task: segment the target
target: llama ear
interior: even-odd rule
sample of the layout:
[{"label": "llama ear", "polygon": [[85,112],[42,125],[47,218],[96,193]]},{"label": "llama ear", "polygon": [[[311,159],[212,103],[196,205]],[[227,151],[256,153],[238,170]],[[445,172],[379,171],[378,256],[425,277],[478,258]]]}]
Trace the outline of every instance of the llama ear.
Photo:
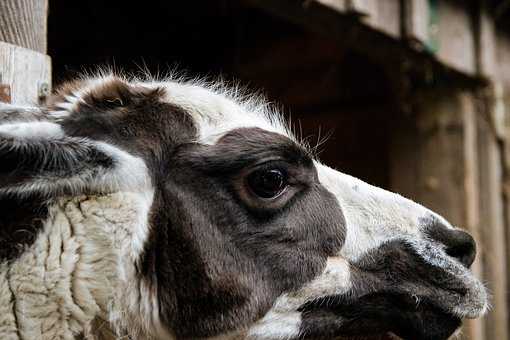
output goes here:
[{"label": "llama ear", "polygon": [[85,112],[92,110],[97,111],[107,111],[113,109],[135,105],[143,101],[160,98],[163,93],[163,89],[159,87],[155,88],[150,88],[138,85],[133,85],[122,79],[113,75],[82,80],[65,83],[48,99],[47,106],[52,117],[57,119],[66,117],[74,113]]},{"label": "llama ear", "polygon": [[[142,160],[108,144],[81,138],[66,136],[59,124],[47,121],[24,121],[0,124],[0,193],[26,194],[36,193],[51,197],[65,195],[75,195],[102,192],[112,192],[123,188],[136,189],[144,185],[147,175],[145,164]],[[0,107],[0,117],[3,111]]]}]

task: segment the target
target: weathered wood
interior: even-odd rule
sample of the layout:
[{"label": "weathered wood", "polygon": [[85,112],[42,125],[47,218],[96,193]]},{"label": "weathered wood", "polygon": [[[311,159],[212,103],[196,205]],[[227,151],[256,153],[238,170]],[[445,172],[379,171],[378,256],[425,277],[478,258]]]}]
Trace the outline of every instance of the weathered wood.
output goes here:
[{"label": "weathered wood", "polygon": [[349,9],[349,7],[348,0],[317,0],[318,2],[327,7],[329,7],[335,10],[342,11],[350,10]]},{"label": "weathered wood", "polygon": [[497,70],[497,41],[495,29],[495,23],[486,6],[481,6],[478,15],[478,30],[476,54],[478,71],[481,75],[491,79],[495,79],[498,77]]},{"label": "weathered wood", "polygon": [[[509,32],[498,31],[498,33],[496,36],[497,44],[496,42],[497,52],[496,57],[498,65],[497,70],[497,75],[498,81],[500,81],[505,89],[510,90],[510,34]],[[510,93],[506,90],[505,93]]]},{"label": "weathered wood", "polygon": [[429,35],[429,25],[428,27],[429,19],[429,15],[428,0],[407,0],[403,2],[403,12],[404,28],[405,34],[407,38],[413,39],[419,42],[423,45],[425,45],[428,39]]},{"label": "weathered wood", "polygon": [[438,47],[437,56],[443,62],[469,74],[476,74],[475,35],[472,23],[472,19],[470,16],[469,6],[462,5],[461,3],[456,3],[449,1],[443,0],[438,2],[438,22],[437,33]]},{"label": "weathered wood", "polygon": [[401,17],[400,10],[400,0],[387,0],[383,1],[375,0],[353,0],[353,6],[355,10],[363,14],[362,20],[368,25],[385,33],[393,37],[400,37],[400,21]]},{"label": "weathered wood", "polygon": [[[478,155],[476,145],[476,114],[474,100],[471,94],[443,88],[420,94],[414,109],[415,115],[410,117],[401,117],[391,134],[392,138],[390,154],[390,176],[392,189],[421,203],[444,216],[456,226],[467,229],[477,241],[481,241],[479,208],[478,163]],[[468,339],[483,339],[484,327],[481,319],[468,322],[463,332]],[[482,273],[481,253],[473,266],[473,270],[479,278]]]},{"label": "weathered wood", "polygon": [[[503,167],[504,171],[503,188],[505,196],[506,230],[506,237],[507,253],[506,258],[508,267],[510,264],[510,177],[510,68],[507,66],[510,65],[510,33],[499,31],[497,35],[497,53],[496,57],[498,65],[497,68],[497,82],[495,87],[496,91],[496,110],[503,110],[503,126],[504,130],[502,139],[503,153]],[[507,268],[507,292],[510,292],[510,269]],[[507,293],[507,305],[510,309],[510,293]],[[510,329],[510,310],[507,323]]]},{"label": "weathered wood", "polygon": [[6,84],[10,86],[11,96],[11,102],[14,104],[35,104],[39,101],[40,91],[44,85],[51,86],[51,61],[49,56],[28,49],[1,42],[0,43],[0,72],[1,78],[0,83]]},{"label": "weathered wood", "polygon": [[[482,242],[481,230],[482,226],[480,218],[479,202],[480,198],[479,177],[478,167],[479,161],[477,143],[477,114],[475,104],[475,100],[472,95],[464,93],[460,95],[460,102],[462,115],[464,148],[463,148],[464,185],[465,215],[465,221],[464,228],[470,232],[477,242]],[[465,333],[469,339],[477,340],[481,340],[485,339],[485,320],[481,319],[467,320],[464,325]],[[483,278],[483,249],[479,250],[476,258],[471,268],[474,274],[479,278]]]},{"label": "weathered wood", "polygon": [[[357,18],[335,9],[322,3],[323,0],[310,0],[306,1],[284,0],[275,1],[269,0],[242,0],[244,4],[264,10],[274,15],[279,16],[313,31],[332,38],[340,44],[369,57],[376,62],[382,63],[393,70],[398,69],[405,62],[407,72],[412,73],[415,81],[419,80],[425,82],[430,81],[431,76],[437,81],[460,84],[464,87],[476,87],[484,84],[486,80],[457,68],[456,64],[444,64],[422,49],[414,49],[389,35],[364,23]],[[471,70],[474,70],[474,58],[468,58],[473,63]],[[460,56],[464,50],[455,52]],[[460,66],[471,63],[460,62]],[[472,52],[472,47],[470,51],[466,51],[467,55]],[[448,47],[444,53],[448,56]]]},{"label": "weathered wood", "polygon": [[508,328],[507,283],[507,262],[506,255],[504,213],[502,190],[502,169],[500,149],[495,135],[486,116],[478,115],[478,140],[480,184],[480,205],[481,219],[483,223],[481,247],[484,251],[484,269],[486,281],[492,293],[492,310],[486,317],[486,339],[509,340]]},{"label": "weathered wood", "polygon": [[47,47],[47,22],[48,0],[2,0],[0,3],[0,40],[9,43],[37,51],[42,53],[46,53]]}]

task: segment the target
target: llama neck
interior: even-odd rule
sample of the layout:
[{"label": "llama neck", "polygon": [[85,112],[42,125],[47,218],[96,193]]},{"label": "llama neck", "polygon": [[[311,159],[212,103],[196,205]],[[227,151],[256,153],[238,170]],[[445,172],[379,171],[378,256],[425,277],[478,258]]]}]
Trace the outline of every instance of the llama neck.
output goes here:
[{"label": "llama neck", "polygon": [[138,229],[144,207],[138,194],[115,194],[99,197],[83,197],[64,200],[54,205],[50,210],[50,215],[33,245],[26,249],[18,259],[0,265],[0,339],[72,339],[79,333],[90,334],[92,321],[96,318],[107,320],[123,317],[114,311],[122,309],[118,295],[133,279],[130,272],[125,265],[133,255],[133,239],[140,237]]}]

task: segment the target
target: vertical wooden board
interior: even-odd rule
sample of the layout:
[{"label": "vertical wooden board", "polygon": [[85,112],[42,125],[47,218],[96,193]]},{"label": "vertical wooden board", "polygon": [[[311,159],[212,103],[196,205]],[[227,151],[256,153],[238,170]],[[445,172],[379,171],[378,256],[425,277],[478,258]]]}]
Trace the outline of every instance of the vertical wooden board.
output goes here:
[{"label": "vertical wooden board", "polygon": [[452,67],[469,74],[476,74],[476,67],[475,37],[468,6],[463,6],[459,3],[455,3],[445,0],[438,1],[438,21],[437,34],[438,48],[437,55],[440,60]]},{"label": "vertical wooden board", "polygon": [[[412,198],[444,216],[454,225],[468,230],[479,243],[481,240],[479,206],[478,160],[476,138],[476,113],[473,96],[469,93],[461,93],[452,89],[440,89],[427,93],[421,93],[419,102],[415,107],[415,117],[404,122],[400,119],[396,126],[396,131],[392,131],[393,140],[390,147],[391,189]],[[463,338],[483,340],[484,324],[482,319],[468,321],[463,328]],[[483,264],[479,255],[472,268],[476,276],[482,278]]]},{"label": "vertical wooden board", "polygon": [[493,19],[486,8],[482,8],[481,12],[479,13],[480,17],[479,27],[478,70],[480,74],[490,79],[497,79],[497,53],[495,24]]},{"label": "vertical wooden board", "polygon": [[[414,169],[414,173],[410,174],[410,178],[403,187],[411,192],[405,192],[421,203],[443,215],[453,223],[460,226],[465,225],[465,203],[457,197],[464,197],[464,166],[458,166],[464,164],[463,129],[457,94],[453,92],[448,94],[437,91],[421,94],[420,104],[415,107],[415,116],[408,131],[400,135],[407,139],[395,142],[394,145],[402,145],[397,153],[401,158],[392,160],[396,165],[393,186],[401,186],[402,179],[399,174],[398,163],[407,164],[405,169]],[[415,163],[412,167],[409,162]]]},{"label": "vertical wooden board", "polygon": [[376,1],[376,11],[373,15],[375,19],[373,25],[377,28],[389,35],[393,37],[400,37],[401,25],[400,0],[388,0],[384,1]]},{"label": "vertical wooden board", "polygon": [[[463,92],[460,96],[461,113],[463,112],[464,158],[464,194],[466,210],[465,211],[465,223],[463,226],[474,238],[478,245],[482,244],[479,202],[480,197],[478,165],[479,161],[477,143],[477,113],[473,96]],[[464,325],[465,333],[469,339],[483,340],[485,332],[485,321],[481,319],[467,320]],[[483,278],[483,254],[479,249],[475,260],[471,267],[471,269],[478,278]]]},{"label": "vertical wooden board", "polygon": [[480,179],[480,218],[483,223],[481,248],[483,252],[485,279],[492,293],[492,309],[486,318],[486,339],[509,340],[508,331],[507,280],[507,267],[504,218],[502,190],[502,172],[501,156],[499,146],[488,121],[481,114],[478,118],[479,173]]},{"label": "vertical wooden board", "polygon": [[323,5],[331,8],[341,12],[348,10],[347,1],[348,0],[317,0],[315,1]]},{"label": "vertical wooden board", "polygon": [[49,56],[31,50],[6,43],[0,41],[0,66],[1,82],[10,86],[11,92],[11,99],[13,104],[23,104],[32,105],[38,103],[40,86],[44,83],[51,87],[51,61]]},{"label": "vertical wooden board", "polygon": [[351,0],[352,8],[353,9],[361,13],[368,15],[372,14],[376,11],[377,5],[377,1],[379,0]]},{"label": "vertical wooden board", "polygon": [[47,22],[48,0],[0,0],[0,40],[9,43],[37,51],[41,53],[46,53],[47,45]]},{"label": "vertical wooden board", "polygon": [[505,89],[505,93],[510,93],[510,37],[510,33],[504,31],[498,30],[496,33],[496,49],[497,75],[497,79],[501,82],[504,89]]},{"label": "vertical wooden board", "polygon": [[404,16],[405,23],[404,24],[406,27],[407,37],[421,42],[424,46],[428,40],[429,34],[429,11],[428,0],[408,0],[405,2],[406,10]]},{"label": "vertical wooden board", "polygon": [[400,36],[400,0],[387,0],[383,1],[371,0],[356,0],[352,2],[354,10],[362,14],[363,16],[362,20],[366,24],[391,36],[396,37]]}]

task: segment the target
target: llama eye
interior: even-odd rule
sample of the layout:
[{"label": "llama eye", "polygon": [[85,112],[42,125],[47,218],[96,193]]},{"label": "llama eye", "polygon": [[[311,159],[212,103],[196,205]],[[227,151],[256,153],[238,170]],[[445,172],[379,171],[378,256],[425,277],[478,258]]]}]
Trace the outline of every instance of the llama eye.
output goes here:
[{"label": "llama eye", "polygon": [[247,181],[249,187],[252,192],[258,196],[265,199],[274,198],[281,194],[287,186],[287,174],[283,171],[279,169],[264,169],[255,171],[248,176]]}]

